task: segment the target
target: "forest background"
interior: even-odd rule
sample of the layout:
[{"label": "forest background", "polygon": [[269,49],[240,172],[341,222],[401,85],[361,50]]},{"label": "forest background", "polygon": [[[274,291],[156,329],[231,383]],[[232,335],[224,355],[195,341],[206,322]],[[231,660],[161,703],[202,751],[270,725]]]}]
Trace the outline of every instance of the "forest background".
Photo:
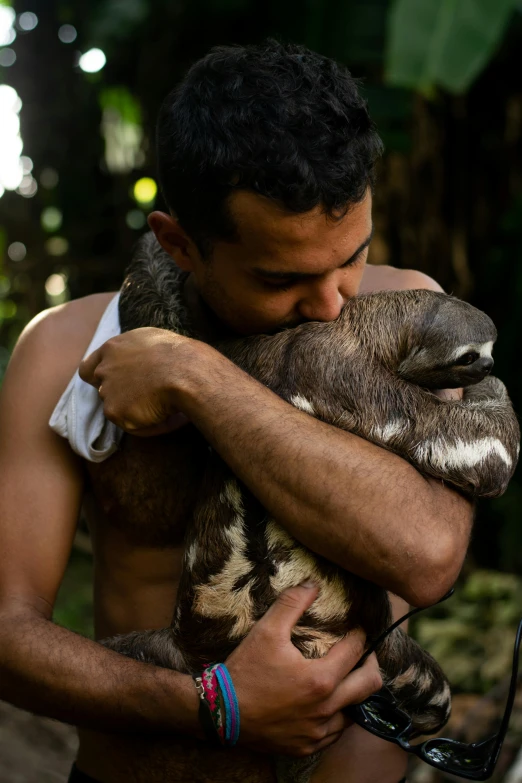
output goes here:
[{"label": "forest background", "polygon": [[[375,232],[369,262],[423,270],[446,289],[488,312],[499,329],[494,372],[506,383],[518,411],[522,410],[522,375],[517,364],[522,315],[522,4],[515,0],[233,0],[0,0],[0,381],[19,333],[32,316],[46,307],[96,292],[118,289],[136,239],[146,228],[146,214],[153,208],[164,208],[155,183],[154,126],[159,104],[191,64],[216,44],[255,43],[269,36],[300,43],[347,64],[354,75],[362,79],[362,89],[386,146],[375,194]],[[515,628],[522,611],[522,524],[522,474],[519,470],[503,498],[479,504],[473,539],[456,595],[446,604],[419,619],[412,631],[441,662],[468,709],[508,673]],[[91,563],[88,538],[81,527],[55,613],[56,621],[87,635],[92,634]],[[522,739],[522,718],[512,731],[503,769],[511,768]],[[418,781],[440,780],[424,768]]]}]

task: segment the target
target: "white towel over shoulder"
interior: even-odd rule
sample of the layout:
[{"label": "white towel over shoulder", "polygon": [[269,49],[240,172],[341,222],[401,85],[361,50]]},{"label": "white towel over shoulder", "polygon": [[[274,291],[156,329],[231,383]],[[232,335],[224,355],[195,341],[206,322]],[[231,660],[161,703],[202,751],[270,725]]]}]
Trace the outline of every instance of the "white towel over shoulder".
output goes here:
[{"label": "white towel over shoulder", "polygon": [[[100,462],[106,459],[117,450],[123,431],[104,417],[103,404],[96,389],[82,380],[76,371],[54,410],[49,422],[51,429],[68,440],[73,450],[87,461]],[[85,354],[87,356],[108,340],[121,332],[118,309],[119,293],[110,302],[102,317],[92,340]]]}]

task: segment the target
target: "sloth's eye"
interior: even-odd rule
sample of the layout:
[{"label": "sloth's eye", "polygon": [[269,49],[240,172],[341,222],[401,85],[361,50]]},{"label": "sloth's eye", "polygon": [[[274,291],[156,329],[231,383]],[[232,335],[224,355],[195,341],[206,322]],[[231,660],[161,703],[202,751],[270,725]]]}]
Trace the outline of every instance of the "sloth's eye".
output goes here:
[{"label": "sloth's eye", "polygon": [[465,366],[473,364],[479,357],[479,354],[476,352],[469,352],[464,354],[457,360],[456,364],[460,366]]}]

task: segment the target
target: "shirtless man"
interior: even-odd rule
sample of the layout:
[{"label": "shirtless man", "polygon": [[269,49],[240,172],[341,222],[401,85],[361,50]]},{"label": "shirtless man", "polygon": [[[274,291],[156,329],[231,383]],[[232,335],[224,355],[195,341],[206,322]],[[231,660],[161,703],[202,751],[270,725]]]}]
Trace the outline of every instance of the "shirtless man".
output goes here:
[{"label": "shirtless man", "polygon": [[[169,97],[160,116],[159,152],[162,183],[170,213],[154,212],[148,221],[162,246],[189,275],[185,295],[193,314],[210,313],[219,327],[245,334],[266,332],[308,320],[335,320],[347,299],[362,291],[440,287],[419,272],[365,266],[371,235],[371,180],[379,142],[350,76],[324,57],[272,43],[260,48],[220,50],[194,66],[177,95]],[[107,417],[133,434],[150,435],[172,428],[172,415],[179,411],[190,419],[270,512],[298,539],[315,551],[419,606],[435,603],[455,581],[465,555],[472,519],[470,504],[452,490],[422,476],[407,462],[357,437],[324,424],[290,406],[204,343],[150,327],[113,338],[81,364],[82,378],[101,389]],[[79,771],[70,780],[122,783],[113,731],[202,735],[197,719],[198,698],[191,677],[129,660],[51,623],[52,608],[67,562],[85,489],[85,465],[48,426],[51,413],[86,351],[100,319],[114,293],[86,297],[41,314],[23,331],[2,386],[0,407],[0,698],[80,727]],[[317,595],[313,587],[302,586],[284,593],[227,661],[237,691],[241,714],[240,746],[268,752],[304,755],[327,747],[313,783],[396,783],[405,773],[403,752],[349,724],[340,708],[360,701],[381,686],[375,660],[352,672],[365,640],[351,634],[320,661],[305,661],[290,643],[290,630]],[[91,507],[89,517],[95,553],[95,614],[97,638],[138,629],[165,627],[170,623],[182,551],[138,546]],[[175,118],[185,129],[173,140]],[[335,211],[338,202],[350,209]]]}]

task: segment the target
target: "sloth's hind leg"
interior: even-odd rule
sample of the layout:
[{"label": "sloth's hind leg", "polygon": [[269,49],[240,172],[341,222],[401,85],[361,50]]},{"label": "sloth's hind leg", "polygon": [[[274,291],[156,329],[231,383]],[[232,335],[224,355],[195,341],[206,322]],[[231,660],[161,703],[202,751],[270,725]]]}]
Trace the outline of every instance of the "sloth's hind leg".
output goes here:
[{"label": "sloth's hind leg", "polygon": [[399,706],[411,716],[414,729],[418,735],[433,733],[440,730],[446,723],[449,718],[451,710],[451,694],[449,684],[442,670],[434,658],[409,636],[398,628],[386,640],[377,654],[383,677],[383,682],[392,693]]},{"label": "sloth's hind leg", "polygon": [[166,628],[161,630],[141,631],[115,636],[101,640],[101,644],[110,649],[141,662],[150,663],[161,667],[174,669],[181,672],[186,671],[184,660],[174,641],[174,636],[172,628]]}]

